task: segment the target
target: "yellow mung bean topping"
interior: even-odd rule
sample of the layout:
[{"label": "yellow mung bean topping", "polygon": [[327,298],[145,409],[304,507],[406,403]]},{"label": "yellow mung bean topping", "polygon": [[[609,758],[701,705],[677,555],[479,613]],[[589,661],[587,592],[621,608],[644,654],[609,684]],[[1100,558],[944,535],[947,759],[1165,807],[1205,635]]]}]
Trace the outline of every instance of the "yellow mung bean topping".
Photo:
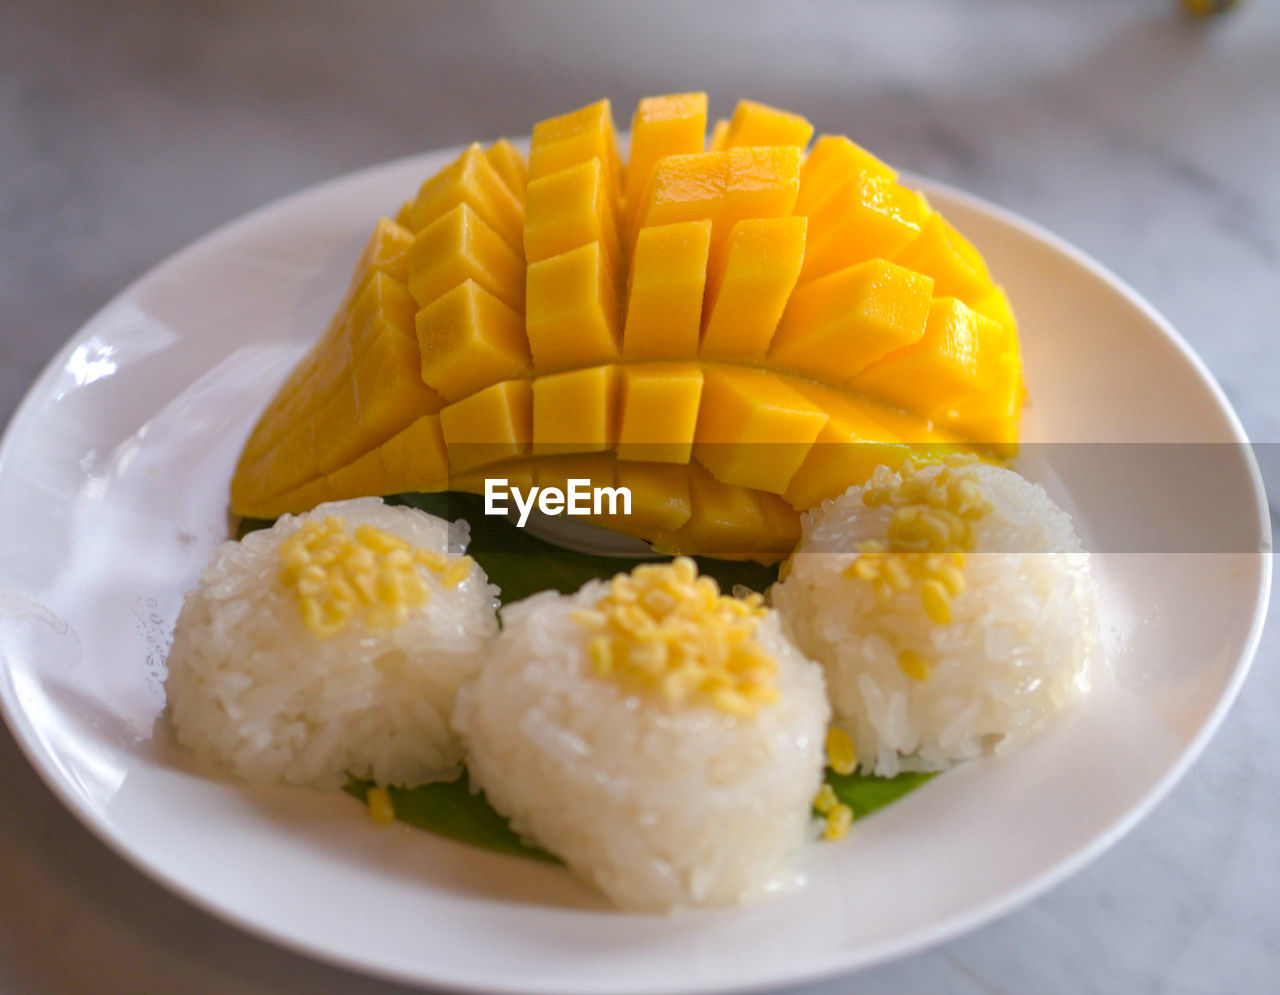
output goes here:
[{"label": "yellow mung bean topping", "polygon": [[366,796],[366,801],[370,818],[374,821],[381,824],[388,824],[395,821],[396,815],[393,801],[388,790],[383,787],[375,786],[368,789]]},{"label": "yellow mung bean topping", "polygon": [[848,832],[854,820],[854,811],[846,804],[837,804],[826,813],[825,825],[823,831],[823,838],[827,840],[837,840],[843,838]]},{"label": "yellow mung bean topping", "polygon": [[330,514],[322,520],[310,519],[280,544],[278,555],[283,585],[295,597],[304,624],[318,637],[327,638],[342,630],[353,619],[361,619],[368,628],[392,628],[404,622],[412,609],[427,603],[432,592],[422,567],[439,575],[445,587],[455,587],[471,573],[471,557],[450,558],[444,554],[417,547],[381,529],[365,524],[351,530],[342,518]]},{"label": "yellow mung bean topping", "polygon": [[589,609],[576,609],[571,618],[590,633],[587,646],[591,668],[596,675],[673,703],[707,704],[733,716],[751,717],[759,707],[777,700],[777,663],[755,640],[756,629],[766,613],[760,594],[739,598],[723,595],[713,577],[698,576],[694,561],[683,556],[665,564],[646,564],[611,579],[608,592]]},{"label": "yellow mung bean topping", "polygon": [[[977,481],[964,470],[978,461],[972,453],[947,455],[935,473],[925,474],[908,459],[898,475],[881,466],[862,491],[862,501],[869,507],[892,507],[885,540],[866,540],[858,544],[857,555],[843,573],[870,585],[878,602],[886,603],[897,593],[917,589],[924,612],[933,624],[944,625],[952,621],[952,599],[965,591],[965,555],[975,545],[971,524],[991,511]],[[900,669],[914,680],[927,680],[931,672],[927,660],[908,649],[898,656]]]},{"label": "yellow mung bean topping", "polygon": [[833,725],[828,731],[825,743],[826,753],[828,764],[835,773],[842,775],[848,775],[853,773],[857,764],[857,757],[854,744],[848,733]]}]

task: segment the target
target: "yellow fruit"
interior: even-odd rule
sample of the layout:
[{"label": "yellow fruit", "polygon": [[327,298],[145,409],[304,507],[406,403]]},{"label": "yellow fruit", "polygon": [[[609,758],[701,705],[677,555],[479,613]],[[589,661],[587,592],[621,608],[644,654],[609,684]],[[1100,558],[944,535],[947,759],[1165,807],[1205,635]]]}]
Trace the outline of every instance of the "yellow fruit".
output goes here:
[{"label": "yellow fruit", "polygon": [[740,100],[725,132],[722,145],[727,148],[739,146],[796,146],[803,149],[808,143],[814,129],[809,121],[801,116],[748,100]]},{"label": "yellow fruit", "polygon": [[487,387],[441,410],[440,421],[447,448],[450,471],[465,471],[479,466],[525,455],[529,449],[532,432],[532,390],[528,380],[508,380]]},{"label": "yellow fruit", "polygon": [[630,158],[626,168],[624,198],[629,230],[634,226],[634,216],[643,197],[655,164],[668,156],[702,152],[706,128],[707,100],[705,92],[645,98],[640,101],[632,121]]},{"label": "yellow fruit", "polygon": [[827,420],[828,414],[774,374],[766,371],[732,366],[711,366],[707,367],[695,439],[695,456],[721,482],[782,494]]},{"label": "yellow fruit", "polygon": [[406,283],[419,308],[423,308],[467,280],[472,280],[520,314],[524,311],[525,265],[523,258],[515,251],[464,202],[436,219],[414,239],[405,256]]},{"label": "yellow fruit", "polygon": [[488,476],[504,476],[515,486],[562,484],[572,476],[631,490],[631,514],[601,512],[599,524],[676,552],[777,559],[790,551],[798,536],[798,513],[865,480],[874,467],[969,444],[1003,455],[1016,443],[1024,388],[1015,317],[977,249],[882,162],[844,136],[821,135],[804,155],[813,129],[802,117],[746,100],[705,139],[706,95],[691,93],[644,99],[633,117],[630,162],[622,166],[608,100],[541,122],[533,130],[528,163],[509,141],[470,146],[422,186],[391,220],[379,219],[334,319],[266,407],[242,453],[230,488],[233,511],[262,516],[305,510],[322,500],[449,488],[481,492]]},{"label": "yellow fruit", "polygon": [[618,372],[615,366],[598,366],[536,377],[532,383],[533,436],[532,451],[534,456],[562,453],[608,451],[612,448],[616,434],[618,399]]},{"label": "yellow fruit", "polygon": [[521,245],[523,224],[523,209],[520,198],[506,185],[479,145],[475,144],[468,147],[455,163],[424,183],[409,209],[408,219],[413,231],[419,231],[461,203],[467,204],[515,250]]},{"label": "yellow fruit", "polygon": [[527,273],[526,302],[526,332],[536,369],[555,370],[600,363],[615,359],[618,353],[618,302],[608,260],[598,243],[591,244],[529,265]]},{"label": "yellow fruit", "polygon": [[447,401],[459,400],[492,383],[527,375],[531,366],[523,317],[471,279],[421,308],[416,317],[416,332],[421,355],[420,374],[422,381],[436,389]]},{"label": "yellow fruit", "polygon": [[702,368],[698,363],[653,363],[621,366],[620,419],[616,449],[619,459],[684,464],[689,462],[696,429],[704,379]]},{"label": "yellow fruit", "polygon": [[711,221],[703,220],[642,228],[635,244],[623,334],[622,354],[629,359],[693,359],[698,355],[699,335],[710,245]]},{"label": "yellow fruit", "polygon": [[506,139],[500,139],[486,150],[486,157],[512,193],[523,203],[527,181],[527,166],[525,158],[513,144]]},{"label": "yellow fruit", "polygon": [[802,217],[743,219],[730,231],[727,245],[707,283],[702,355],[714,359],[752,361],[765,356],[799,274],[805,246],[806,219]]},{"label": "yellow fruit", "polygon": [[918,341],[923,334],[931,299],[932,281],[927,277],[879,258],[859,264],[797,288],[792,294],[775,334],[769,356],[777,364],[803,373],[821,381],[844,383],[875,361]]}]

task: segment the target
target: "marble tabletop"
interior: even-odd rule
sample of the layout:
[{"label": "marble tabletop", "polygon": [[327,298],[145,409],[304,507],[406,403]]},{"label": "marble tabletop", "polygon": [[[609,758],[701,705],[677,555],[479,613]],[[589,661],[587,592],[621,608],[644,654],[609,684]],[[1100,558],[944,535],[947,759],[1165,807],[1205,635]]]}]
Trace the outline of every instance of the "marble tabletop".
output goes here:
[{"label": "marble tabletop", "polygon": [[[7,417],[44,361],[90,314],[144,269],[209,229],[277,196],[360,166],[478,136],[526,133],[532,120],[608,94],[623,108],[644,93],[706,88],[722,114],[739,94],[802,110],[825,129],[849,132],[893,163],[972,191],[1034,219],[1097,257],[1157,305],[1208,362],[1256,442],[1280,443],[1280,4],[1251,0],[1213,24],[1182,19],[1173,0],[830,2],[432,4],[383,0],[173,3],[6,0],[0,6],[0,418]],[[1254,670],[1221,730],[1183,781],[1130,835],[1079,874],[1000,921],[930,951],[807,992],[1244,992],[1280,990],[1280,635],[1266,634]],[[40,782],[5,731],[0,738],[0,992],[391,992],[392,988],[275,949],[203,914],[132,870],[81,827]],[[1280,462],[1263,446],[1273,494],[1280,489]]]}]

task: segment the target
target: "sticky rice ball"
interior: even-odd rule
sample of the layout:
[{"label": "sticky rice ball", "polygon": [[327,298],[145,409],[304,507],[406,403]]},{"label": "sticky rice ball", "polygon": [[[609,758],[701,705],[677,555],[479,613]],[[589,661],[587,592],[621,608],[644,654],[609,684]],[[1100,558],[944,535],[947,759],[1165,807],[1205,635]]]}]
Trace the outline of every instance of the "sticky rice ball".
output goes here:
[{"label": "sticky rice ball", "polygon": [[1007,469],[954,457],[918,469],[908,462],[900,474],[880,466],[865,486],[855,487],[804,516],[802,539],[783,579],[770,593],[799,648],[824,666],[836,724],[852,737],[861,767],[887,777],[905,770],[937,770],[981,754],[989,746],[1000,752],[1027,737],[1086,689],[1097,637],[1097,592],[1089,561],[1066,513],[1038,486]]},{"label": "sticky rice ball", "polygon": [[787,883],[790,863],[810,833],[813,800],[823,776],[823,743],[829,712],[820,668],[796,651],[757,596],[749,600],[722,596],[713,578],[698,577],[692,560],[646,565],[608,581],[591,581],[572,596],[546,591],[503,609],[501,630],[478,677],[459,694],[454,721],[466,744],[467,767],[493,804],[519,832],[560,857],[622,908],[649,911],[734,903]]},{"label": "sticky rice ball", "polygon": [[479,667],[478,653],[496,631],[496,599],[484,573],[464,552],[468,536],[465,522],[451,523],[416,510],[370,498],[325,504],[302,516],[284,516],[271,527],[222,544],[182,604],[168,661],[169,716],[178,741],[198,755],[225,766],[249,781],[338,787],[351,775],[404,786],[456,775],[462,746],[448,723],[457,690]]}]

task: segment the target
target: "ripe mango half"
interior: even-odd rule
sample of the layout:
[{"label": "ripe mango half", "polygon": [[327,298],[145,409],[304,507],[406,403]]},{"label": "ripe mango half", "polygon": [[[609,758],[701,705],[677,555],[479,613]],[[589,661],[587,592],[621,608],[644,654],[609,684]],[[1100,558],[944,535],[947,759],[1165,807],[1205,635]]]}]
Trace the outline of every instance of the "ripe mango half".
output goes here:
[{"label": "ripe mango half", "polygon": [[598,523],[674,552],[767,557],[786,555],[797,540],[799,513],[861,482],[880,463],[897,466],[921,447],[960,445],[1003,455],[1017,443],[1023,388],[1017,328],[1009,303],[977,249],[888,166],[844,136],[819,135],[803,117],[745,100],[708,140],[705,93],[644,98],[632,120],[630,161],[620,154],[608,100],[536,124],[527,161],[510,142],[471,146],[375,228],[331,324],[267,406],[245,446],[230,488],[233,512],[258,518],[303,511],[322,501],[414,491],[482,490],[487,476],[504,476],[517,485],[586,476],[595,484],[631,488],[633,511]]}]

